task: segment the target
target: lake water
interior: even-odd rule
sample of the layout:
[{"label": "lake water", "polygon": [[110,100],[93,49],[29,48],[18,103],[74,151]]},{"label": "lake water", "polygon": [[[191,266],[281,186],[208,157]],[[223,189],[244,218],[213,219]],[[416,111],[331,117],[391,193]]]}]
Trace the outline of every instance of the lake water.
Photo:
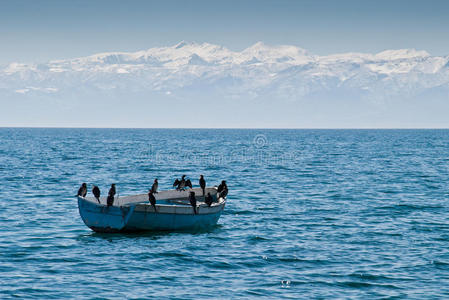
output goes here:
[{"label": "lake water", "polygon": [[[129,129],[24,129],[1,128],[0,136],[0,298],[156,298],[297,298],[449,298],[449,185],[449,130],[207,130]],[[227,180],[230,191],[226,208],[216,227],[204,232],[124,234],[97,234],[86,227],[79,216],[75,195],[80,183],[97,184],[105,194],[111,183],[116,183],[119,195],[145,193],[156,176],[161,189],[169,189],[174,179],[186,173],[197,186],[199,174],[204,174],[209,186],[217,184],[223,179]]]}]

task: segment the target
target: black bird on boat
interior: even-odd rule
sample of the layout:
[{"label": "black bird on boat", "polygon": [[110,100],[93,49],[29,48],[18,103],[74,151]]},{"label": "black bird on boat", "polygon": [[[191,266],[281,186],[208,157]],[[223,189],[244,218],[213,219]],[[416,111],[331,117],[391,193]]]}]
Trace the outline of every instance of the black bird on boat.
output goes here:
[{"label": "black bird on boat", "polygon": [[199,184],[202,190],[203,196],[205,195],[206,182],[203,175],[200,175]]},{"label": "black bird on boat", "polygon": [[189,194],[189,199],[190,203],[193,208],[194,212],[194,214],[197,214],[196,205],[197,207],[197,201],[195,195],[195,194],[192,190]]},{"label": "black bird on boat", "polygon": [[153,193],[152,189],[150,189],[148,193],[148,195],[149,201],[152,206],[153,207],[155,212],[157,212],[156,207],[156,199]]},{"label": "black bird on boat", "polygon": [[[181,179],[182,180],[177,179],[174,181],[173,186],[174,187],[176,187],[176,190],[179,190],[184,187],[185,185],[185,176],[187,175],[183,175]],[[181,186],[182,184],[182,187]]]},{"label": "black bird on boat", "polygon": [[100,204],[100,197],[101,193],[99,188],[97,187],[99,186],[94,185],[92,191],[92,192],[94,196],[98,201]]},{"label": "black bird on boat", "polygon": [[108,194],[109,195],[115,196],[116,192],[116,189],[115,184],[111,184],[111,187]]},{"label": "black bird on boat", "polygon": [[192,188],[192,184],[190,180],[188,178],[187,180],[185,179],[186,175],[183,175],[181,179],[181,180],[176,179],[174,183],[173,182],[173,187],[176,187],[176,190],[181,191],[181,190],[184,191],[186,186]]},{"label": "black bird on boat", "polygon": [[151,188],[151,192],[154,193],[159,193],[157,192],[158,186],[158,181],[157,177],[154,181],[154,182]]},{"label": "black bird on boat", "polygon": [[209,192],[205,198],[205,203],[210,207],[213,201],[213,199],[211,195],[210,194]]},{"label": "black bird on boat", "polygon": [[184,190],[185,184],[186,186],[186,181],[185,179],[186,175],[183,175],[180,181],[177,189],[180,190]]},{"label": "black bird on boat", "polygon": [[114,197],[116,193],[116,191],[115,184],[112,184],[108,194],[107,201],[107,206],[112,206],[114,201]]},{"label": "black bird on boat", "polygon": [[219,186],[218,185],[217,191],[219,195],[219,197],[225,198],[228,193],[228,188],[225,180],[223,180]]},{"label": "black bird on boat", "polygon": [[87,185],[86,183],[82,183],[81,187],[79,188],[78,193],[77,195],[80,196],[85,197],[87,194]]},{"label": "black bird on boat", "polygon": [[221,185],[220,183],[217,189],[218,194],[219,193],[223,190],[225,185],[225,181],[223,180],[221,183]]}]

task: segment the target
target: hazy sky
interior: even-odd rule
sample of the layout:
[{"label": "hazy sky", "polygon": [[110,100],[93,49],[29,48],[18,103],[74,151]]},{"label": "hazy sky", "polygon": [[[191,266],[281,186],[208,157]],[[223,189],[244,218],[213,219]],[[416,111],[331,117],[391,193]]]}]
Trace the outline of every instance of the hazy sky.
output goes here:
[{"label": "hazy sky", "polygon": [[424,49],[434,55],[449,55],[449,1],[282,1],[95,1],[33,1],[16,0],[12,1],[0,1],[0,65],[14,61],[23,62],[40,62],[52,59],[78,57],[106,51],[135,51],[152,47],[173,45],[182,40],[220,44],[234,50],[240,50],[260,41],[270,44],[290,44],[302,47],[316,54],[325,54],[354,51],[361,52],[377,52],[387,49],[409,48]]}]

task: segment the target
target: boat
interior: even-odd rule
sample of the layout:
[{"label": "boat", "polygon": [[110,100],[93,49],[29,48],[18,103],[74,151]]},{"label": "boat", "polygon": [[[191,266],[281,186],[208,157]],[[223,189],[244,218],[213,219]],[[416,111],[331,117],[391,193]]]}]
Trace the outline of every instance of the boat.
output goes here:
[{"label": "boat", "polygon": [[[204,203],[204,197],[200,188],[196,188],[184,190],[172,190],[160,191],[154,194],[156,199],[156,209],[149,203],[147,194],[142,194],[116,197],[114,201],[114,205],[108,207],[106,204],[106,197],[100,197],[100,201],[93,197],[86,197],[78,196],[78,206],[80,215],[84,223],[95,232],[124,232],[147,231],[167,231],[190,230],[199,230],[208,228],[216,225],[224,209],[226,202],[226,197],[217,197],[217,187],[207,187],[205,194],[210,193],[214,200],[210,207]],[[190,203],[188,198],[191,191],[195,192],[197,203],[196,214]]]}]

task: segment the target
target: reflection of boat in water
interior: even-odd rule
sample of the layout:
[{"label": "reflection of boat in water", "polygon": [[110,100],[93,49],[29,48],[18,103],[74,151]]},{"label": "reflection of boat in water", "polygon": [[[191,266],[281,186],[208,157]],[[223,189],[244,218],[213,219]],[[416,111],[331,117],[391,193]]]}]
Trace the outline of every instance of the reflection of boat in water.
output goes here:
[{"label": "reflection of boat in water", "polygon": [[[149,202],[147,194],[143,194],[127,196],[121,196],[114,201],[114,206],[106,206],[106,197],[100,197],[100,204],[95,197],[84,197],[78,196],[78,206],[81,217],[86,225],[96,232],[114,232],[164,230],[176,230],[201,229],[216,225],[225,206],[226,202],[226,198],[221,198],[217,199],[217,192],[216,188],[206,188],[206,194],[210,193],[214,200],[210,207],[204,203],[204,198],[200,187],[183,191],[172,190],[164,191],[154,194],[156,198],[156,212]],[[189,201],[189,192],[194,190],[197,200],[197,215],[194,210]]]}]

